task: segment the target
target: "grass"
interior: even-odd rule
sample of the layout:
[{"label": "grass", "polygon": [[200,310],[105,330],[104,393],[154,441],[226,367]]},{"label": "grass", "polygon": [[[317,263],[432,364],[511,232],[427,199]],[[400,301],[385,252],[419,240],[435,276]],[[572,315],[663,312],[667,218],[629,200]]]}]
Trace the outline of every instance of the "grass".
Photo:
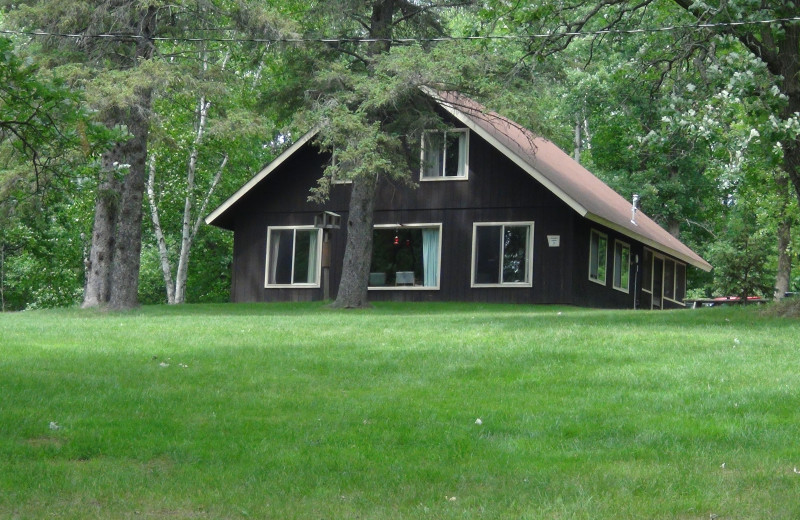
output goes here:
[{"label": "grass", "polygon": [[381,304],[365,312],[330,311],[317,304],[154,306],[119,315],[65,309],[0,315],[0,518],[394,519],[398,518],[583,519],[655,518],[680,519],[800,518],[800,420],[800,322],[744,309],[708,309],[651,313],[522,306],[447,304]]}]

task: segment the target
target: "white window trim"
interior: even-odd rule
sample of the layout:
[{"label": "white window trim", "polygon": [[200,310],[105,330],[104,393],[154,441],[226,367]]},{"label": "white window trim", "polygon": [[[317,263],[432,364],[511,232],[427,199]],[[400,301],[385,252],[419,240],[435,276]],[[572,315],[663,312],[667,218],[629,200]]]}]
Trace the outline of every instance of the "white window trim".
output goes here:
[{"label": "white window trim", "polygon": [[[628,294],[630,293],[630,269],[631,247],[629,243],[616,239],[614,241],[614,248],[613,253],[614,261],[612,275],[612,287],[616,290]],[[615,277],[617,260],[616,249],[617,244],[619,244],[628,250],[628,287],[617,286],[616,283]]]},{"label": "white window trim", "polygon": [[[473,222],[471,257],[470,288],[529,288],[533,286],[533,266],[534,244],[533,240],[534,236],[534,221],[520,221],[516,222]],[[529,231],[527,239],[526,264],[526,282],[513,282],[486,284],[479,284],[475,283],[477,228],[485,226],[529,226]],[[500,265],[500,278],[502,281],[502,265]],[[501,250],[500,258],[504,257]]]},{"label": "white window trim", "polygon": [[[280,288],[291,288],[312,289],[321,287],[321,271],[322,245],[322,230],[313,226],[268,226],[267,230],[265,276],[264,280],[265,288],[269,289]],[[272,230],[284,230],[288,229],[294,230],[296,235],[297,230],[317,230],[317,245],[316,249],[317,265],[315,278],[317,282],[311,283],[279,284],[269,284],[270,246],[270,238]],[[292,270],[294,270],[294,264],[296,240],[293,240],[292,263]]]},{"label": "white window trim", "polygon": [[[588,279],[593,282],[603,286],[607,286],[608,264],[608,235],[592,228],[590,231],[589,256],[588,275]],[[592,234],[596,234],[600,237],[604,238],[606,242],[606,253],[604,275],[603,279],[595,278],[592,277],[592,260],[591,256],[592,240]],[[599,250],[598,253],[598,262],[600,261],[599,256]],[[599,269],[599,262],[598,264],[598,271]]]},{"label": "white window trim", "polygon": [[374,225],[373,229],[413,228],[430,229],[437,229],[439,233],[438,249],[437,276],[437,284],[434,286],[368,286],[368,291],[440,291],[441,281],[442,251],[442,223],[411,223],[409,224],[382,224]]},{"label": "white window trim", "polygon": [[[470,131],[465,128],[454,128],[445,130],[433,130],[425,131],[422,138],[420,154],[420,182],[461,181],[468,180],[470,170],[469,165]],[[465,175],[459,176],[426,177],[424,174],[426,157],[425,156],[426,143],[425,140],[429,133],[465,133],[465,148],[463,170]]]}]

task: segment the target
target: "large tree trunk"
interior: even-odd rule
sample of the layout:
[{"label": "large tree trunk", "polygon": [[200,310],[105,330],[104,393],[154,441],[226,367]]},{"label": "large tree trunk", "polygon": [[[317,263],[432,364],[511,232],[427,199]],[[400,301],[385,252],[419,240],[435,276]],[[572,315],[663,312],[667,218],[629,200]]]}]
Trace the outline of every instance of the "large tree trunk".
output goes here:
[{"label": "large tree trunk", "polygon": [[377,181],[377,176],[368,175],[357,177],[353,180],[347,225],[347,237],[342,269],[342,275],[336,299],[331,306],[335,308],[362,308],[368,306],[368,285],[373,243],[373,235],[374,211]]},{"label": "large tree trunk", "polygon": [[130,169],[122,184],[120,207],[114,246],[114,253],[111,274],[111,285],[112,289],[109,299],[109,307],[117,310],[134,308],[138,305],[138,287],[140,264],[143,206],[143,198],[146,181],[147,144],[149,128],[149,115],[152,95],[150,90],[140,91],[138,106],[132,109],[129,127],[132,137],[128,142]]},{"label": "large tree trunk", "polygon": [[790,289],[791,271],[791,257],[789,252],[789,248],[791,243],[791,222],[787,217],[778,225],[778,263],[776,276],[775,293],[775,299],[780,301]]},{"label": "large tree trunk", "polygon": [[[359,175],[353,179],[347,226],[347,238],[342,269],[342,274],[336,299],[330,307],[339,308],[363,308],[369,306],[368,299],[369,272],[372,256],[374,211],[377,181],[377,174]],[[394,0],[380,0],[373,2],[370,23],[370,37],[377,39],[369,43],[367,56],[372,57],[389,51],[391,46],[390,40],[392,35],[392,20],[396,5]]]},{"label": "large tree trunk", "polygon": [[103,167],[106,177],[99,185],[95,205],[95,210],[90,253],[89,255],[82,307],[87,308],[102,306],[108,303],[110,295],[110,277],[114,244],[114,238],[120,193],[120,184],[116,176],[116,169],[123,159],[123,147],[118,143],[113,149],[103,155]]},{"label": "large tree trunk", "polygon": [[775,291],[774,298],[779,301],[790,290],[791,271],[791,255],[789,250],[791,245],[791,234],[792,220],[788,213],[787,208],[790,196],[787,177],[783,175],[776,175],[777,190],[781,200],[779,208],[779,219],[777,233],[777,242],[778,262],[776,276]]},{"label": "large tree trunk", "polygon": [[[136,103],[120,112],[112,124],[125,124],[131,136],[125,143],[119,143],[104,156],[103,166],[108,175],[98,189],[88,274],[84,294],[83,308],[107,305],[113,309],[129,309],[138,305],[138,285],[141,245],[142,202],[145,187],[147,146],[152,97],[152,90],[148,87],[139,87],[136,91]],[[155,30],[157,7],[149,6],[138,14],[134,24],[137,34],[134,64],[151,58],[154,50],[152,39]],[[120,182],[115,173],[129,167],[128,172]]]}]

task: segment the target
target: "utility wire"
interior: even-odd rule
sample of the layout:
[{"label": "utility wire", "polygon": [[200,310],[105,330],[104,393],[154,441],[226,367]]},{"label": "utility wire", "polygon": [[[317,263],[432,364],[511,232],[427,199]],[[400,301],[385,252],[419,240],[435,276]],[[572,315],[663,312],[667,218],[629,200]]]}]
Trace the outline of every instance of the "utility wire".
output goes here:
[{"label": "utility wire", "polygon": [[[401,43],[423,43],[451,41],[490,40],[528,40],[558,37],[586,37],[618,34],[622,35],[667,32],[682,30],[696,30],[725,28],[782,23],[800,22],[800,17],[779,18],[764,20],[738,21],[665,26],[653,28],[621,29],[609,29],[581,32],[556,32],[525,35],[452,36],[428,38],[365,38],[361,37],[311,38],[224,38],[194,37],[150,37],[149,41],[194,42],[241,43],[287,43],[291,44],[308,43],[354,43],[358,44],[382,42]],[[59,33],[39,31],[0,30],[0,34],[36,37],[56,37],[82,39],[86,38],[103,39],[119,39],[134,40],[147,38],[141,35],[121,33],[87,34],[75,33]]]}]

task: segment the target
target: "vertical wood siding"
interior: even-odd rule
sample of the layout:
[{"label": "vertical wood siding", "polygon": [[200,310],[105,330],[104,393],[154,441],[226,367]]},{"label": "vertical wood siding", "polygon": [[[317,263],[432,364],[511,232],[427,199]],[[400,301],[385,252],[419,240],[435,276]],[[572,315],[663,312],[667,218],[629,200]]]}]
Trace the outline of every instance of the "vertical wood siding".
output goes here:
[{"label": "vertical wood siding", "polygon": [[[613,256],[609,253],[609,274],[606,288],[588,280],[589,229],[595,228],[608,235],[610,252],[617,237],[631,245],[631,256],[642,255],[642,244],[587,221],[473,132],[470,136],[468,180],[419,182],[419,171],[413,172],[416,188],[382,180],[379,185],[374,224],[442,223],[441,273],[439,290],[392,290],[370,291],[370,299],[404,301],[456,301],[571,304],[604,307],[632,308],[635,294],[633,287],[628,294],[612,289]],[[232,300],[236,302],[321,300],[324,289],[265,289],[266,238],[268,226],[311,225],[315,214],[325,210],[342,215],[342,228],[331,232],[330,294],[334,297],[339,283],[345,243],[349,185],[333,185],[329,202],[319,204],[308,201],[309,191],[321,176],[328,157],[309,144],[296,152],[234,206],[235,222]],[[534,222],[532,288],[471,288],[472,233],[474,222]],[[547,235],[559,235],[560,247],[549,247]]]}]

